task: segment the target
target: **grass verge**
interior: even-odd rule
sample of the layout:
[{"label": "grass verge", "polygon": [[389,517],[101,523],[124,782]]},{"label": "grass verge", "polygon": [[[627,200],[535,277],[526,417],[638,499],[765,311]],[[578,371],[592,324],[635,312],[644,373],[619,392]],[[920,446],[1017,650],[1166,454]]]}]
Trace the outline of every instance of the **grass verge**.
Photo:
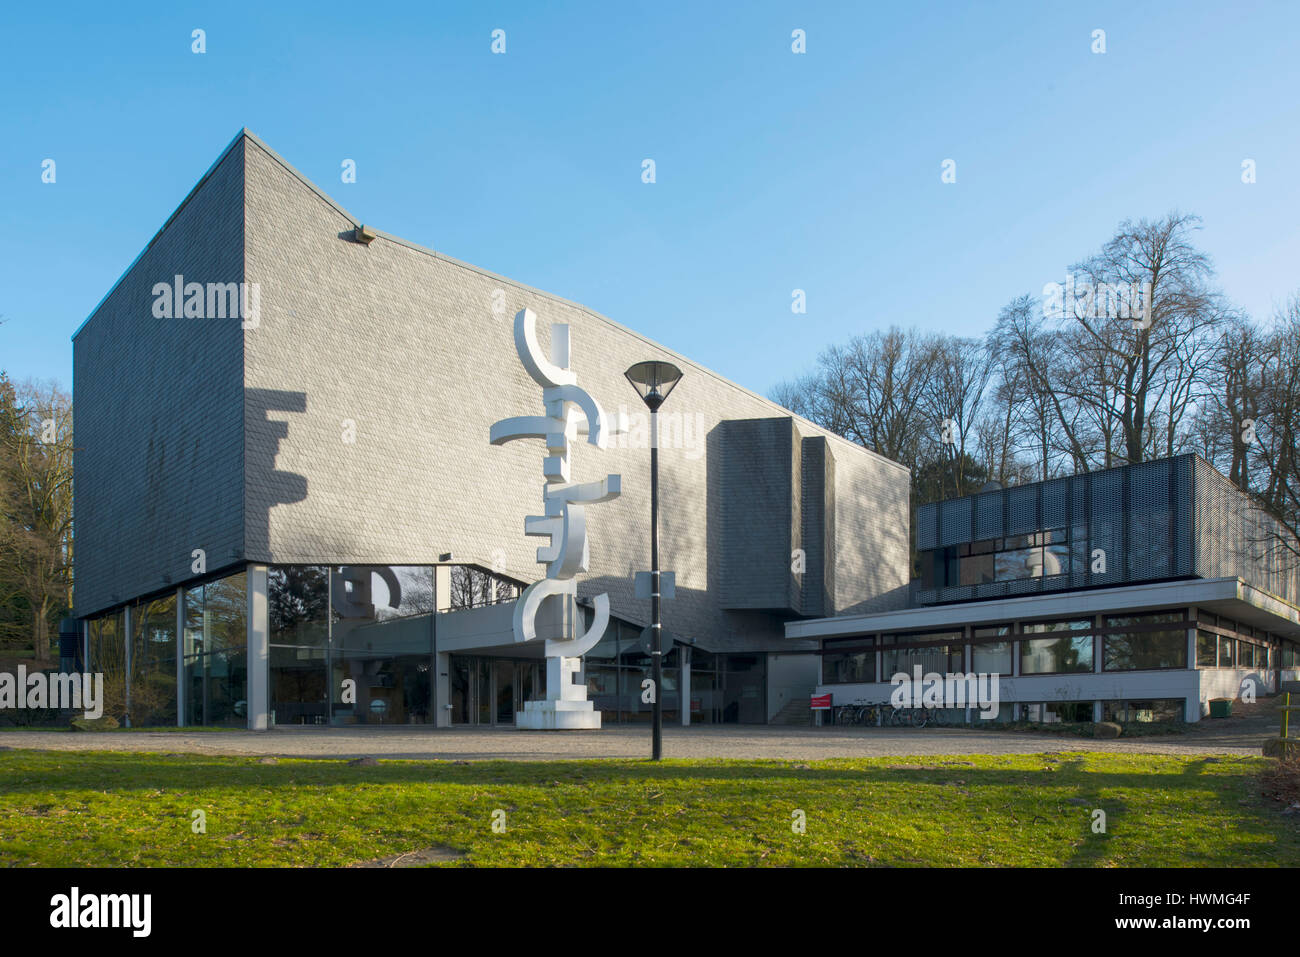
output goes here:
[{"label": "grass verge", "polygon": [[[1262,758],[1213,758],[1091,753],[940,758],[843,759],[803,763],[775,761],[691,761],[439,762],[383,761],[368,767],[337,760],[285,760],[265,765],[256,758],[99,752],[79,753],[14,750],[0,752],[0,864],[15,866],[342,866],[440,848],[461,852],[460,865],[505,866],[625,865],[790,866],[1295,866],[1300,864],[1300,820],[1261,794]],[[194,811],[202,811],[207,833],[193,833]],[[1094,833],[1095,810],[1105,811],[1105,833]],[[504,812],[504,833],[491,828],[496,811]],[[796,834],[797,810],[803,812],[807,831]]]}]

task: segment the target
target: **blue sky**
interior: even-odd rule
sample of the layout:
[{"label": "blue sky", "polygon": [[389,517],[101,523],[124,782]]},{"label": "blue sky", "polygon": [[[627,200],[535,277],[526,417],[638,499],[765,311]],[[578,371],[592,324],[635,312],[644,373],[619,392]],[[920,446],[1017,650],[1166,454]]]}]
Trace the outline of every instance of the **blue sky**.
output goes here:
[{"label": "blue sky", "polygon": [[[247,126],[364,222],[520,281],[583,303],[761,393],[811,366],[822,347],[892,323],[978,336],[1008,300],[1063,278],[1069,265],[1097,249],[1121,221],[1179,210],[1204,217],[1199,243],[1213,258],[1228,296],[1260,317],[1300,288],[1300,5],[1292,3],[990,3],[986,4],[668,3],[157,4],[74,4],[5,4],[0,26],[0,366],[13,377],[71,381],[71,335],[241,127]],[[791,30],[806,30],[807,53],[791,53]],[[357,161],[357,183],[339,181],[344,158]],[[793,289],[806,290],[807,314],[791,313]],[[1256,160],[1257,183],[1241,183],[1241,162]],[[207,53],[191,53],[193,29],[206,30]],[[491,53],[491,32],[506,30],[506,54]],[[57,182],[41,183],[43,159],[56,160]],[[655,160],[657,182],[641,182],[642,159]],[[941,183],[943,160],[956,160],[956,183]],[[1106,53],[1092,53],[1092,30],[1105,29]]]}]

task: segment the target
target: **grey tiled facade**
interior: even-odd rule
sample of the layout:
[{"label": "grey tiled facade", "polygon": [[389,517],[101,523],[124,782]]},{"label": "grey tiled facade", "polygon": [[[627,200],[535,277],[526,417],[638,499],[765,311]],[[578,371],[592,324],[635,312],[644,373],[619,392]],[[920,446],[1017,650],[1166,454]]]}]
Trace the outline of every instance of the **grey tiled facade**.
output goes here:
[{"label": "grey tiled facade", "polygon": [[[515,356],[511,322],[521,307],[535,311],[544,347],[550,323],[569,323],[577,381],[608,410],[627,409],[634,433],[603,452],[580,443],[573,453],[575,481],[622,474],[622,497],[590,509],[591,571],[579,580],[582,595],[609,593],[613,613],[635,623],[649,620],[649,602],[632,597],[632,574],[648,566],[649,454],[635,426],[644,409],[621,373],[635,360],[669,358],[686,373],[661,416],[661,565],[677,573],[677,598],[664,606],[665,627],[719,649],[789,650],[781,624],[789,616],[885,610],[905,605],[908,568],[908,473],[592,311],[382,233],[368,245],[352,238],[358,222],[251,135],[241,134],[76,336],[78,615],[84,617],[191,579],[192,549],[205,548],[209,571],[236,564],[428,564],[446,553],[526,582],[541,577],[536,539],[523,536],[524,516],[540,513],[543,454],[539,442],[489,446],[489,426],[503,417],[542,413],[540,393]],[[237,320],[153,318],[150,289],[178,273],[196,281],[243,281],[260,287],[260,322],[245,331]],[[804,573],[790,570],[795,547],[808,553]]]},{"label": "grey tiled facade", "polygon": [[76,610],[82,616],[191,578],[194,548],[204,549],[209,572],[244,559],[243,430],[244,375],[243,332],[239,321],[154,320],[152,287],[182,274],[187,281],[240,282],[244,273],[244,165],[237,149],[226,153],[166,224],[74,337],[76,540]]}]

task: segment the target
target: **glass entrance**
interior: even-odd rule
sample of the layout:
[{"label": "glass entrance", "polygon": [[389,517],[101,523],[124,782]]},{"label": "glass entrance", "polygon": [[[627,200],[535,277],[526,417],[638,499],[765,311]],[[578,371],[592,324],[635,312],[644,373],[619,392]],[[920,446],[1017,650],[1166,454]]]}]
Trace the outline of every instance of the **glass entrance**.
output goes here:
[{"label": "glass entrance", "polygon": [[545,694],[545,664],[536,660],[453,655],[450,659],[451,709],[451,723],[458,726],[505,727],[514,726],[516,712],[521,711],[526,701]]}]

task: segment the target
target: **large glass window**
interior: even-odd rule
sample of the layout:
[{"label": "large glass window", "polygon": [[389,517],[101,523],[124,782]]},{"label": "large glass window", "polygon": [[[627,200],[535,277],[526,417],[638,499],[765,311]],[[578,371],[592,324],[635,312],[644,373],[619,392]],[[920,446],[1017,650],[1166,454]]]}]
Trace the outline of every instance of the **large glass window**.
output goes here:
[{"label": "large glass window", "polygon": [[1238,668],[1253,669],[1259,667],[1259,646],[1252,641],[1241,639],[1238,643]]},{"label": "large glass window", "polygon": [[164,598],[138,604],[132,608],[131,723],[135,727],[176,725],[177,720],[177,674],[176,661],[177,639],[176,596],[172,594]]},{"label": "large glass window", "polygon": [[1090,618],[1028,624],[1024,626],[1024,634],[1045,637],[1025,637],[1020,640],[1020,671],[1022,675],[1089,672],[1093,670],[1093,639],[1090,634],[1082,635],[1076,633],[1091,631],[1093,626]]},{"label": "large glass window", "polygon": [[1131,722],[1146,723],[1180,722],[1185,719],[1185,699],[1150,699],[1146,700],[1116,701],[1103,701],[1103,721],[1125,723]]},{"label": "large glass window", "polygon": [[961,585],[974,585],[995,581],[995,547],[998,540],[984,540],[958,546],[959,564],[959,580]]},{"label": "large glass window", "polygon": [[766,663],[764,654],[750,655],[731,654],[723,656],[723,721],[730,723],[755,724],[765,723],[767,717],[765,689]]},{"label": "large glass window", "polygon": [[994,568],[995,580],[1002,581],[1053,576],[1068,572],[1070,567],[1070,554],[1065,528],[1042,531],[1003,539],[995,557]]},{"label": "large glass window", "polygon": [[240,572],[230,577],[188,589],[185,594],[185,632],[184,636],[187,724],[243,727],[247,722],[247,597],[245,572]]},{"label": "large glass window", "polygon": [[1050,702],[1021,703],[1017,705],[1019,720],[1045,724],[1091,722],[1093,718],[1094,702],[1084,701],[1054,701]]},{"label": "large glass window", "polygon": [[1011,675],[1013,668],[1013,641],[1011,637],[1013,630],[1011,625],[976,627],[972,633],[972,672],[979,674],[1000,674]]},{"label": "large glass window", "polygon": [[1103,641],[1104,669],[1109,671],[1122,670],[1149,670],[1187,667],[1187,626],[1182,612],[1108,616],[1104,619],[1107,628],[1131,628],[1131,631],[1106,634]]},{"label": "large glass window", "polygon": [[1217,666],[1218,659],[1217,644],[1217,637],[1215,633],[1204,630],[1197,630],[1197,666],[1201,668],[1213,668]]},{"label": "large glass window", "polygon": [[[331,569],[329,588],[331,616],[329,650],[331,722],[335,724],[422,724],[431,722],[434,589],[433,566],[344,566]],[[514,719],[514,677],[512,672],[498,676],[500,685],[508,690],[509,701],[496,703],[496,712]]]},{"label": "large glass window", "polygon": [[329,600],[329,568],[325,566],[272,566],[268,572],[268,590],[270,649],[270,702],[273,723],[277,725],[324,724],[329,718],[328,655],[330,617]]},{"label": "large glass window", "polygon": [[[981,540],[933,550],[923,556],[922,565],[923,587],[985,584],[990,582],[1049,577],[1069,573],[1072,563],[1070,537],[1066,528],[1056,528],[1016,536]],[[1081,528],[1075,534],[1081,534],[1085,530]]]},{"label": "large glass window", "polygon": [[1280,650],[1280,667],[1287,669],[1292,669],[1297,667],[1300,662],[1300,646],[1288,641],[1284,641]]},{"label": "large glass window", "polygon": [[[653,705],[642,700],[642,683],[652,677],[652,658],[639,641],[632,643],[620,644],[621,687],[619,721],[627,723],[645,722],[652,720]],[[663,720],[680,721],[680,671],[679,666],[680,646],[674,645],[671,651],[663,655],[661,664],[662,678],[661,700]]]},{"label": "large glass window", "polygon": [[1235,657],[1236,641],[1232,638],[1220,635],[1218,643],[1219,653],[1219,667],[1230,668],[1235,666]]},{"label": "large glass window", "polygon": [[[841,640],[826,641],[823,646],[822,666],[823,684],[871,682],[875,682],[875,640],[871,637],[858,637]],[[834,649],[845,645],[853,650],[838,651]]]},{"label": "large glass window", "polygon": [[516,599],[520,593],[519,585],[515,581],[474,566],[456,565],[450,570],[450,592],[448,600],[449,609],[456,610],[479,607]]},{"label": "large glass window", "polygon": [[122,611],[117,611],[90,621],[89,633],[90,652],[88,665],[91,673],[103,673],[103,711],[120,722],[125,720],[126,658],[126,649]]},{"label": "large glass window", "polygon": [[896,673],[912,676],[916,667],[920,666],[923,674],[934,673],[942,674],[964,672],[964,637],[961,631],[937,631],[897,635],[886,635],[881,637],[882,657],[881,680],[890,681]]}]

